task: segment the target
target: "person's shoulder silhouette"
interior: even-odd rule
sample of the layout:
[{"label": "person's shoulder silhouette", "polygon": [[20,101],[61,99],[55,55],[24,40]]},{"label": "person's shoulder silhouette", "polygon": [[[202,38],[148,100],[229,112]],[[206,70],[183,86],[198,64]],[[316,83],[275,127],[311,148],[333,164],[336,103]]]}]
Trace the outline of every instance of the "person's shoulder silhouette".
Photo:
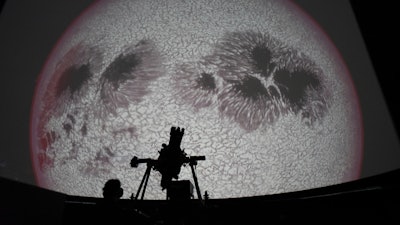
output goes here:
[{"label": "person's shoulder silhouette", "polygon": [[153,224],[152,220],[134,210],[128,208],[121,203],[121,198],[123,195],[123,191],[120,180],[116,179],[111,179],[105,182],[103,189],[103,198],[98,203],[97,213],[91,222],[105,224],[124,224],[133,222],[139,224]]},{"label": "person's shoulder silhouette", "polygon": [[93,222],[96,221],[108,223],[119,224],[123,221],[125,216],[122,208],[120,204],[120,199],[123,194],[123,190],[121,186],[121,182],[117,179],[109,179],[105,184],[102,190],[103,198],[104,199],[100,199],[97,205],[97,213],[93,219]]}]

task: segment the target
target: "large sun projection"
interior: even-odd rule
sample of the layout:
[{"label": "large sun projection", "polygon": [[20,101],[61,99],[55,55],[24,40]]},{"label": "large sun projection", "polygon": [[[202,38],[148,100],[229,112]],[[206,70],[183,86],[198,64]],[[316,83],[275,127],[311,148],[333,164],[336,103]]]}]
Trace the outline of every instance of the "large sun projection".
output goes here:
[{"label": "large sun projection", "polygon": [[[205,155],[207,159],[197,165],[197,175],[202,191],[207,190],[211,198],[225,198],[272,194],[302,190],[345,182],[358,178],[362,151],[362,129],[357,97],[348,71],[338,52],[325,34],[312,19],[293,3],[288,1],[195,0],[179,1],[138,0],[134,1],[98,1],[87,10],[69,27],[53,50],[40,75],[34,99],[31,122],[32,157],[38,184],[43,187],[69,194],[100,197],[103,184],[109,179],[119,178],[124,186],[124,199],[136,192],[146,167],[130,168],[131,157],[156,158],[163,142],[167,144],[171,125],[186,128],[181,147],[190,155]],[[166,194],[160,188],[160,174],[152,172],[145,198],[164,199]],[[191,179],[190,169],[183,168],[179,179]]]}]

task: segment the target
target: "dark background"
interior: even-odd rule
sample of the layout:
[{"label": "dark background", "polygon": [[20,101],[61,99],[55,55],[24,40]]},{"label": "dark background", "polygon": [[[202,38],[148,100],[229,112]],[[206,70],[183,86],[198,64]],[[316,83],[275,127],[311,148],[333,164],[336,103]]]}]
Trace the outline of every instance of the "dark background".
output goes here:
[{"label": "dark background", "polygon": [[[341,4],[336,4],[337,0],[298,0],[297,2],[313,17],[317,20],[339,49],[349,66],[361,102],[365,129],[365,150],[361,176],[365,177],[400,168],[400,151],[398,143],[398,137],[393,128],[400,130],[400,113],[397,103],[399,87],[397,80],[399,73],[399,41],[396,33],[398,28],[399,14],[396,10],[395,3],[388,1],[378,1],[350,0],[361,30],[370,58],[363,54],[365,50],[363,42],[357,39],[360,34],[356,27],[347,28],[336,24],[346,24],[347,17],[337,13]],[[30,111],[36,80],[47,58],[56,42],[71,23],[92,1],[88,0],[71,1],[67,0],[43,0],[39,1],[23,0],[13,0],[7,2],[7,6],[1,9],[18,9],[18,11],[2,10],[0,17],[0,72],[1,78],[0,99],[2,103],[1,112],[0,176],[27,183],[34,184],[34,179],[29,152],[29,129]],[[386,117],[386,104],[392,118]],[[377,76],[369,76],[374,69]],[[347,15],[352,12],[346,9],[343,13]],[[380,98],[382,93],[387,104]],[[377,81],[381,88],[375,89]],[[4,1],[0,1],[0,6],[4,6]],[[358,41],[350,43],[349,39]],[[350,66],[350,61],[356,63]],[[371,59],[373,67],[369,65]]]},{"label": "dark background", "polygon": [[399,9],[393,1],[378,1],[350,0],[357,20],[373,65],[377,75],[378,80],[382,88],[384,96],[393,119],[393,120],[397,133],[400,128],[400,123],[399,90],[399,83],[398,79],[400,75],[399,64],[400,57],[399,36],[398,29],[399,31],[400,14]]},{"label": "dark background", "polygon": [[397,77],[399,73],[396,67],[399,57],[399,50],[397,36],[398,19],[396,20],[398,13],[394,4],[387,1],[368,1],[356,0],[342,1],[328,0],[324,1],[296,0],[299,5],[313,18],[317,21],[338,49],[347,65],[355,86],[360,102],[364,128],[364,152],[361,177],[367,177],[395,169],[400,167],[400,152],[398,131],[400,115],[397,105]]},{"label": "dark background", "polygon": [[0,176],[5,176],[14,180],[32,184],[35,184],[32,165],[30,160],[29,127],[31,106],[36,82],[42,68],[54,45],[74,19],[93,1],[91,0],[81,0],[77,1],[61,0],[54,1],[50,0],[41,0],[37,1],[23,0],[11,0],[9,1],[3,1],[3,5],[0,20],[0,42],[1,46],[0,55],[0,74],[2,78],[2,88],[0,88],[0,98],[2,103],[1,112],[1,122],[2,130],[1,134],[0,167]]},{"label": "dark background", "polygon": [[[398,30],[399,26],[399,8],[395,5],[393,1],[372,1],[352,0],[353,9],[357,19],[376,73],[379,83],[382,88],[384,97],[388,107],[397,135],[399,135],[400,127],[400,114],[399,99],[400,95],[399,80],[400,72],[398,67],[400,58],[399,38],[399,34]],[[400,158],[398,154],[394,154],[394,160],[399,162]],[[390,159],[383,161],[380,164],[391,163]],[[400,148],[395,148],[396,153],[400,152]],[[379,152],[379,148],[377,148],[377,152]]]}]

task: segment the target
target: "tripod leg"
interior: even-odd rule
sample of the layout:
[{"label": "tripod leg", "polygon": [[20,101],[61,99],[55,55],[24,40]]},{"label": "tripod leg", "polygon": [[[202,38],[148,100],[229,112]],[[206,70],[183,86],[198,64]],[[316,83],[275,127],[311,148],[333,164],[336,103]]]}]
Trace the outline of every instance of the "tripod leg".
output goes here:
[{"label": "tripod leg", "polygon": [[151,167],[147,166],[147,168],[141,182],[138,190],[136,194],[135,199],[137,200],[141,191],[142,188],[145,181],[149,175]]},{"label": "tripod leg", "polygon": [[196,189],[198,197],[198,198],[201,202],[202,198],[198,182],[197,177],[195,173],[194,167],[191,163],[190,165],[193,177],[195,184]]},{"label": "tripod leg", "polygon": [[141,198],[142,201],[144,199],[144,195],[146,190],[148,181],[150,176],[151,168],[151,166],[149,166],[148,168],[147,166],[146,172],[147,176],[146,176],[143,190]]}]

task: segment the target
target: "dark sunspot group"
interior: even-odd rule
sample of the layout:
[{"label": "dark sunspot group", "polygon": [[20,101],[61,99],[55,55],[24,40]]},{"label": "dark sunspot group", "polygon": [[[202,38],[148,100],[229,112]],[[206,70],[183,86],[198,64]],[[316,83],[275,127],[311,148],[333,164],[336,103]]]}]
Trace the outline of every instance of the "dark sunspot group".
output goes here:
[{"label": "dark sunspot group", "polygon": [[[312,125],[326,114],[329,106],[330,96],[328,89],[324,83],[322,71],[310,59],[276,39],[266,34],[250,31],[226,33],[214,47],[212,54],[205,56],[198,61],[180,64],[172,72],[172,76],[175,86],[174,96],[182,100],[184,104],[189,104],[198,109],[206,107],[216,107],[223,117],[234,121],[247,131],[253,131],[263,124],[272,125],[282,116],[292,113],[299,115],[306,125]],[[99,50],[80,44],[70,49],[60,61],[55,71],[56,79],[50,83],[50,87],[46,96],[50,96],[47,105],[52,106],[51,114],[55,112],[61,113],[65,111],[64,107],[71,105],[91,94],[88,90],[92,89],[95,94],[90,109],[101,118],[111,114],[115,115],[118,108],[126,108],[131,104],[137,104],[150,92],[148,87],[150,83],[165,74],[160,54],[157,50],[155,43],[149,40],[142,40],[136,43],[126,46],[102,69],[103,57]],[[88,132],[88,117],[85,113],[75,109],[74,115],[68,114],[61,125],[63,130],[68,138],[73,134],[85,138]],[[122,128],[118,131],[111,131],[116,134],[123,133],[132,136],[133,131]],[[47,140],[47,132],[43,132],[44,146],[50,146],[53,140]],[[74,117],[84,116],[79,124]]]},{"label": "dark sunspot group", "polygon": [[[322,71],[309,58],[269,35],[251,31],[226,33],[214,47],[214,51],[197,62],[186,63],[179,65],[173,75],[177,90],[176,95],[181,97],[196,108],[200,108],[216,105],[221,113],[239,124],[244,129],[250,131],[257,129],[262,123],[273,124],[281,116],[291,112],[302,117],[307,125],[311,125],[323,117],[329,107],[330,95],[328,89],[324,83]],[[128,46],[112,60],[100,75],[100,84],[97,88],[100,94],[99,103],[104,107],[99,107],[100,115],[106,115],[114,112],[118,107],[127,107],[132,103],[138,103],[143,97],[149,93],[148,84],[165,73],[160,55],[156,49],[155,44],[149,40],[141,40],[137,44]],[[81,95],[81,91],[93,76],[90,62],[76,63],[65,68],[57,82],[55,94],[58,97],[67,92],[68,96]],[[72,53],[67,53],[67,57]]]},{"label": "dark sunspot group", "polygon": [[149,93],[148,86],[150,82],[165,74],[161,63],[161,59],[159,54],[155,47],[154,43],[148,40],[140,40],[137,44],[128,47],[116,57],[100,76],[100,95],[101,101],[106,107],[106,114],[110,112],[115,113],[115,110],[120,107],[127,107],[132,103],[137,103],[142,100],[143,97]]},{"label": "dark sunspot group", "polygon": [[215,47],[213,52],[196,62],[182,64],[177,69],[175,78],[177,87],[183,94],[185,100],[196,108],[207,107],[215,103],[221,113],[239,123],[241,127],[249,131],[256,130],[262,123],[272,124],[283,115],[290,113],[300,115],[305,124],[312,125],[323,117],[329,108],[330,92],[324,82],[322,70],[306,56],[269,35],[256,32],[249,31],[247,32],[236,32],[226,33]]},{"label": "dark sunspot group", "polygon": [[[148,87],[150,82],[164,74],[159,53],[156,51],[154,43],[148,40],[141,40],[138,43],[126,46],[107,66],[103,66],[103,56],[100,50],[96,48],[79,44],[71,48],[59,61],[53,77],[45,94],[46,98],[44,102],[46,110],[43,110],[41,117],[42,124],[46,124],[51,117],[62,117],[63,113],[67,113],[60,125],[65,136],[75,144],[72,140],[78,137],[80,139],[85,138],[90,131],[89,120],[94,120],[93,115],[99,118],[103,118],[111,114],[115,115],[118,108],[127,107],[131,104],[140,102],[144,96],[149,93]],[[52,162],[51,158],[56,150],[51,146],[61,134],[50,138],[48,128],[41,127],[41,154],[46,159],[42,162]],[[120,134],[125,133],[133,137],[135,127],[130,127],[125,129],[123,128],[112,132]],[[73,148],[68,152],[74,152]],[[80,106],[76,106],[78,102]],[[89,119],[88,113],[91,115]]]}]

